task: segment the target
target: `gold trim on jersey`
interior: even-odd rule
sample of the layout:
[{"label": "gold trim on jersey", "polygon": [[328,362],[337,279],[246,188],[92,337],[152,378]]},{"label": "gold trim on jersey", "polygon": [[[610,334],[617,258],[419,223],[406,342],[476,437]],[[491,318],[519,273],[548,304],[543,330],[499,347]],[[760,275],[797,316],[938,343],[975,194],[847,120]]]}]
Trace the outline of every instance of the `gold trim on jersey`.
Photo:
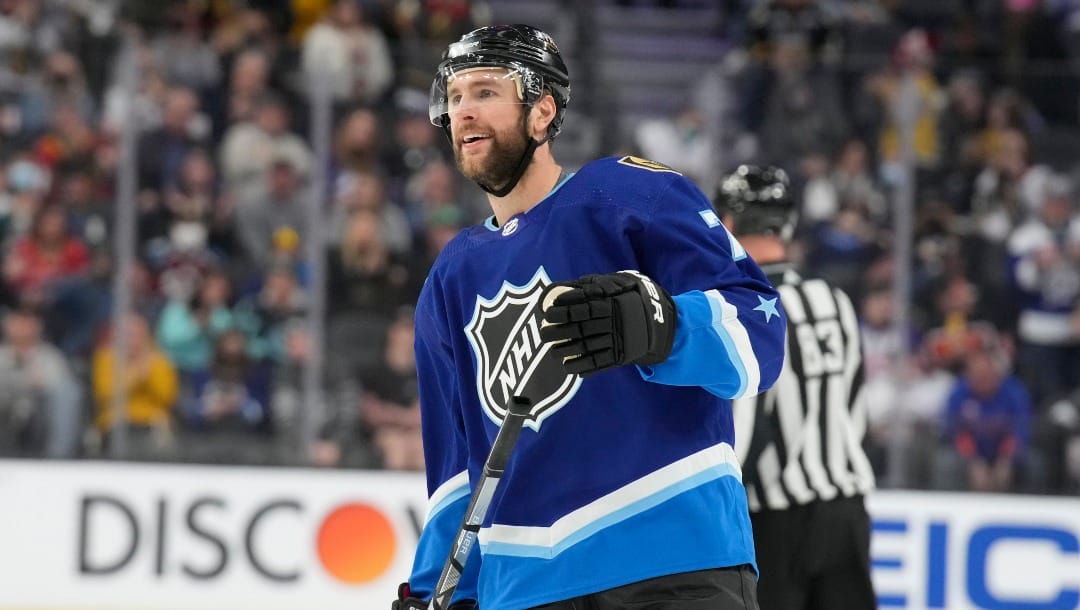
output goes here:
[{"label": "gold trim on jersey", "polygon": [[681,173],[661,163],[654,161],[634,156],[628,155],[619,159],[618,162],[628,166],[655,172],[666,172],[675,173],[681,175]]}]

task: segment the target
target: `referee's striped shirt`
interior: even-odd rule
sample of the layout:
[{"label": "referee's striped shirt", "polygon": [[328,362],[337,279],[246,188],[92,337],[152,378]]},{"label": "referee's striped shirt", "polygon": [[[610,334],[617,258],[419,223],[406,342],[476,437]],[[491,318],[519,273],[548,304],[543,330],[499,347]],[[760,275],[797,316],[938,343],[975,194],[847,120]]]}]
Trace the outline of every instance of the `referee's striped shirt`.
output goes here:
[{"label": "referee's striped shirt", "polygon": [[750,510],[756,512],[765,509],[779,510],[816,501],[864,494],[874,487],[874,474],[862,446],[867,426],[867,411],[863,391],[863,366],[857,316],[848,295],[819,279],[803,280],[786,265],[762,266],[778,289],[789,320],[785,364],[775,385],[764,394],[734,400],[736,451],[742,463]]}]

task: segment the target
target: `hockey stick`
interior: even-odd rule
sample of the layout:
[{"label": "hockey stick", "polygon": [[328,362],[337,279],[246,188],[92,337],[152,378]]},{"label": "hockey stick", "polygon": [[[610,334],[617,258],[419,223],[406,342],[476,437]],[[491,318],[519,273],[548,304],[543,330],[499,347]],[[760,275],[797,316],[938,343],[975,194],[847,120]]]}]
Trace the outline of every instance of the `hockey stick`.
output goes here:
[{"label": "hockey stick", "polygon": [[525,421],[529,415],[532,404],[530,400],[521,396],[513,396],[503,422],[484,465],[482,477],[476,485],[450,553],[435,587],[432,604],[434,610],[447,610],[457,587],[470,551],[486,516],[497,486],[504,472]]}]

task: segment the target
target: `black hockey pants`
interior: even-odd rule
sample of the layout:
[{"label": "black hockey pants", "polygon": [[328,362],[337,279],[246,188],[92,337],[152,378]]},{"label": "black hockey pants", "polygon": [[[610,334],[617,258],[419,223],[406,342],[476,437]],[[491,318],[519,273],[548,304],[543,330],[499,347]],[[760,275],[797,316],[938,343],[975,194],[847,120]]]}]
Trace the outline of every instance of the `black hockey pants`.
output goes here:
[{"label": "black hockey pants", "polygon": [[756,593],[756,577],[752,567],[745,565],[731,568],[713,569],[670,575],[651,579],[580,597],[540,606],[533,610],[759,610]]}]

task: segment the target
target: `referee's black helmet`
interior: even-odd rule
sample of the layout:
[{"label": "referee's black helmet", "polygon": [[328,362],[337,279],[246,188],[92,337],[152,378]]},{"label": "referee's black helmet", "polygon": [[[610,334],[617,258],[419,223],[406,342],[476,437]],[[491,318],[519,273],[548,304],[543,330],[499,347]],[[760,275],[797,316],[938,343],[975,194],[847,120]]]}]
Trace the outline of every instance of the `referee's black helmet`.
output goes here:
[{"label": "referee's black helmet", "polygon": [[732,220],[732,231],[736,236],[753,234],[774,235],[786,240],[791,238],[797,221],[797,211],[795,202],[791,194],[790,182],[785,170],[772,166],[741,165],[722,180],[713,201],[714,206],[721,217]]}]

